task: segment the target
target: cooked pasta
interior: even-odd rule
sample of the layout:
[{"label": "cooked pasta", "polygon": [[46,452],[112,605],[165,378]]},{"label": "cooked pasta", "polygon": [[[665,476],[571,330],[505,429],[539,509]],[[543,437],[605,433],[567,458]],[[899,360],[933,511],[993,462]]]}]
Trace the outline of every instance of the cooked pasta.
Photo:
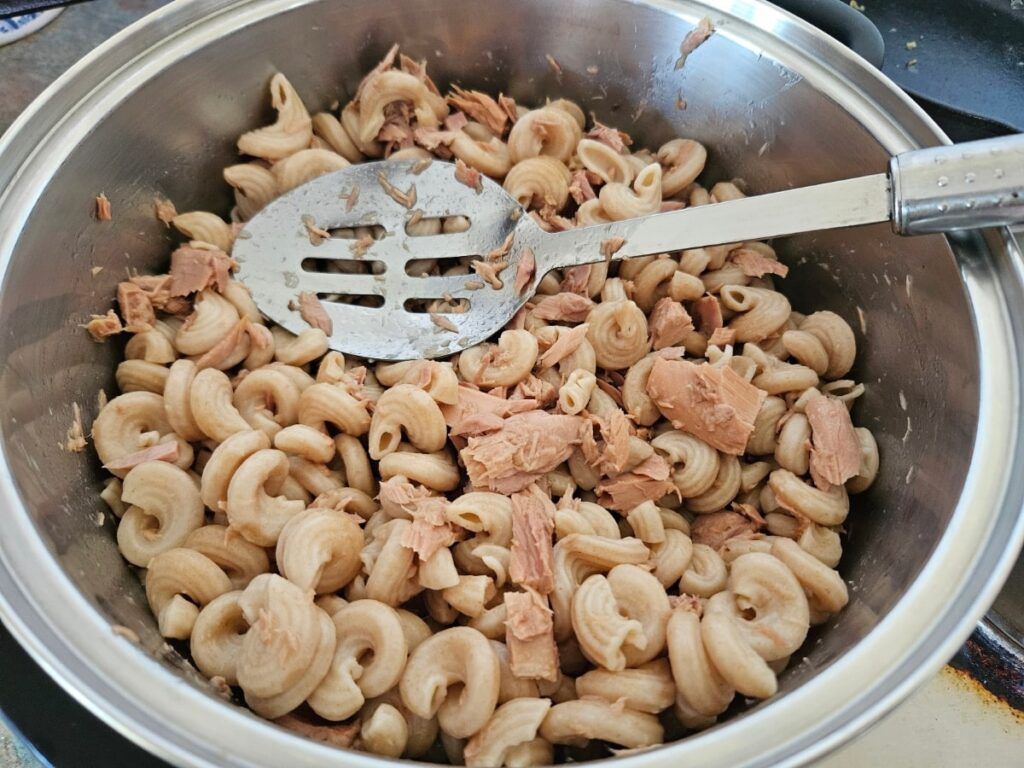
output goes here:
[{"label": "cooked pasta", "polygon": [[[122,393],[105,404],[92,426],[97,456],[112,475],[99,496],[118,519],[117,543],[127,562],[146,571],[146,595],[161,635],[187,641],[199,672],[225,681],[254,712],[302,734],[330,734],[345,745],[390,758],[443,757],[472,766],[533,766],[596,757],[601,742],[629,749],[649,748],[680,730],[712,726],[737,697],[768,698],[813,624],[829,620],[850,598],[838,568],[851,495],[869,490],[881,467],[873,433],[852,421],[865,386],[849,378],[858,343],[848,322],[832,311],[796,312],[775,284],[788,270],[769,243],[742,242],[551,271],[517,318],[493,338],[446,361],[375,363],[328,351],[328,335],[314,326],[295,336],[265,320],[246,289],[231,277],[233,241],[242,225],[278,196],[318,176],[372,158],[455,160],[497,181],[549,232],[745,196],[744,183],[709,177],[708,147],[682,136],[649,151],[562,98],[528,110],[507,98],[456,88],[445,97],[420,63],[393,48],[342,109],[311,113],[282,73],[269,83],[276,121],[238,138],[241,161],[222,170],[236,202],[230,216],[199,210],[175,216],[173,226],[185,238],[164,276],[132,276],[117,291],[129,338],[114,377]],[[511,278],[488,260],[450,266],[433,257],[413,265],[426,276],[461,275],[480,286]],[[420,218],[409,219],[408,234],[439,238],[477,225],[464,217]],[[381,237],[370,225],[334,231],[335,237]],[[450,307],[447,295],[427,308]]]}]

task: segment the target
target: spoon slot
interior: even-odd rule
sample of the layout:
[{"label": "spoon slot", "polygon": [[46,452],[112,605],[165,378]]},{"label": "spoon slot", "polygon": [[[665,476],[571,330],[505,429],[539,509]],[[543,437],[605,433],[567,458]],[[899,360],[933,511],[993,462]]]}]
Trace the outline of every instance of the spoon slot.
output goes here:
[{"label": "spoon slot", "polygon": [[301,269],[306,272],[317,273],[360,274],[383,274],[387,269],[386,263],[378,260],[364,260],[340,258],[336,259],[326,258],[307,258],[301,261]]}]

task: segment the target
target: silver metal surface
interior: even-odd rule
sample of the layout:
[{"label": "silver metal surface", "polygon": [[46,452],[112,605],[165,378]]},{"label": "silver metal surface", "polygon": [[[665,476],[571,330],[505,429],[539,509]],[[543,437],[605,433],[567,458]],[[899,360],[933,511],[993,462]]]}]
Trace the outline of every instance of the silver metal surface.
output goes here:
[{"label": "silver metal surface", "polygon": [[543,262],[552,268],[603,261],[602,244],[614,238],[621,238],[626,242],[612,255],[613,260],[747,240],[762,240],[789,235],[889,221],[891,200],[888,177],[884,174],[868,176],[758,195],[730,201],[571,230],[550,235],[541,232],[537,248],[550,257]]},{"label": "silver metal surface", "polygon": [[[300,293],[316,294],[333,323],[328,343],[335,350],[379,360],[444,357],[481,342],[500,330],[533,294],[541,278],[551,270],[609,259],[604,244],[617,237],[625,242],[610,258],[615,260],[689,248],[886,221],[891,217],[888,178],[881,174],[550,234],[543,231],[498,183],[483,177],[479,192],[456,179],[452,163],[435,161],[425,168],[413,161],[383,161],[352,166],[311,180],[269,204],[246,224],[231,254],[241,264],[237,275],[266,315],[296,334],[309,327],[299,311]],[[410,273],[410,262],[471,256],[486,261],[503,263],[499,285],[484,284],[474,272],[429,277]],[[471,223],[467,232],[414,237],[405,230],[410,221],[464,216]],[[526,286],[517,290],[514,277],[527,248],[537,264]],[[424,312],[422,302],[442,299],[464,302],[464,311]],[[350,237],[354,227],[383,228],[382,237],[361,242]],[[364,268],[363,273],[327,271],[324,265],[344,263]],[[310,234],[313,225],[322,232],[343,232],[346,238]],[[354,302],[365,298],[379,299],[371,307]],[[401,196],[415,190],[415,202]],[[352,207],[344,202],[356,190]],[[417,311],[406,309],[414,301]]]},{"label": "silver metal surface", "polygon": [[[486,260],[487,254],[499,250],[518,225],[538,229],[499,184],[485,178],[479,191],[455,180],[453,163],[433,162],[425,168],[413,161],[385,161],[358,165],[316,178],[270,203],[246,225],[231,255],[241,264],[237,276],[249,288],[262,312],[296,334],[309,327],[296,308],[299,293],[317,294],[334,325],[329,346],[343,352],[383,361],[449,355],[486,339],[502,327],[532,292],[533,285],[519,297],[511,290],[519,248],[509,257],[503,288],[467,288],[467,283],[483,285],[474,273],[431,277],[407,273],[410,262],[471,256]],[[407,235],[406,227],[410,220],[441,219],[456,216],[468,217],[471,226],[465,232],[424,236]],[[383,235],[376,241],[309,236],[312,223],[324,231],[350,230],[359,226],[383,228]],[[407,301],[446,299],[469,302],[468,313],[406,311]],[[378,269],[359,274],[324,271],[323,264],[362,266],[376,265]],[[380,297],[379,307],[341,302],[339,294],[352,298]],[[396,200],[389,190],[415,195],[415,202]],[[433,320],[442,314],[450,328],[441,327]],[[355,191],[352,207],[344,202]]]},{"label": "silver metal surface", "polygon": [[[151,213],[154,193],[174,199],[179,209],[228,211],[231,202],[219,169],[237,161],[234,137],[271,119],[265,87],[275,69],[286,72],[312,110],[350,98],[360,78],[397,39],[413,57],[425,57],[437,82],[509,93],[521,104],[543,103],[545,95],[573,97],[602,121],[626,128],[640,146],[653,146],[682,134],[711,146],[708,182],[740,176],[757,193],[883,172],[891,155],[945,140],[931,121],[888,82],[847,51],[801,22],[757,0],[698,2],[598,0],[402,0],[375,4],[344,0],[197,0],[173,4],[117,38],[68,73],[22,117],[0,144],[0,515],[0,614],[15,635],[67,689],[120,731],[176,764],[195,766],[392,766],[396,763],[303,740],[220,700],[161,641],[135,576],[117,554],[110,520],[98,528],[100,467],[91,455],[60,451],[76,400],[90,419],[98,388],[112,392],[116,345],[96,345],[76,326],[107,306],[126,265],[144,271],[164,270],[174,242]],[[877,433],[883,460],[877,484],[851,511],[841,571],[852,584],[850,606],[815,635],[780,681],[780,695],[692,738],[617,760],[621,766],[787,766],[806,763],[861,731],[930,676],[959,646],[995,596],[1024,535],[1020,516],[1024,487],[1021,421],[1022,259],[1003,230],[903,239],[881,225],[808,234],[776,243],[792,269],[783,287],[799,311],[828,307],[853,322],[861,352],[853,376],[868,383],[855,417]],[[679,43],[704,14],[713,18],[718,31],[675,72]],[[114,221],[98,224],[92,217],[93,198],[102,190],[113,200]],[[140,635],[138,647],[113,634],[111,624],[122,624]],[[546,53],[558,57],[562,80],[549,68]],[[684,112],[675,107],[680,89],[689,104]]]},{"label": "silver metal surface", "polygon": [[[297,334],[308,326],[298,310],[297,295],[305,291],[320,296],[335,330],[328,343],[335,350],[381,360],[444,357],[481,342],[502,328],[533,294],[541,278],[552,269],[749,240],[757,240],[893,220],[894,229],[905,236],[1024,222],[1024,139],[1023,135],[901,153],[892,159],[889,173],[854,178],[550,234],[543,231],[498,184],[484,176],[478,191],[457,180],[452,163],[434,162],[424,169],[414,161],[368,163],[346,168],[308,182],[263,209],[246,227],[233,255],[243,265],[238,277],[249,287],[259,307],[271,318]],[[489,286],[459,273],[433,277],[409,274],[408,263],[433,259],[471,256],[486,261],[490,252],[503,264],[501,285]],[[463,216],[473,223],[465,233],[412,236],[405,229],[410,220]],[[370,226],[383,227],[384,237],[366,244],[309,234],[313,223],[323,231]],[[379,270],[362,274],[314,271],[308,265],[343,262],[375,262]],[[527,247],[537,265],[525,288],[512,280]],[[422,301],[443,298],[464,303],[460,311],[425,313]],[[364,307],[351,299],[374,296],[380,303]],[[401,195],[412,189],[419,195],[412,202]],[[356,189],[353,206],[340,204]],[[605,244],[621,241],[612,254]]]},{"label": "silver metal surface", "polygon": [[894,226],[901,234],[921,234],[984,226],[1004,226],[1024,222],[1024,135],[1012,135],[963,144],[925,149],[902,154],[893,158],[890,168],[894,190]]}]

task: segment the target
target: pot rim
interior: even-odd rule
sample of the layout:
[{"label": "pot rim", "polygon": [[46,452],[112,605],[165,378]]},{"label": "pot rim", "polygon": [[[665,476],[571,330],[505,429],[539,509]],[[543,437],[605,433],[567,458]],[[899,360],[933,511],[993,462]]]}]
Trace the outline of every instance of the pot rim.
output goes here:
[{"label": "pot rim", "polygon": [[[991,256],[958,260],[979,344],[979,414],[971,464],[949,526],[917,579],[870,634],[795,690],[723,726],[654,750],[614,759],[624,768],[638,768],[687,761],[746,768],[799,765],[824,754],[860,732],[931,676],[968,636],[1006,578],[1024,536],[1024,478],[997,470],[1024,464],[1024,437],[1020,429],[1021,384],[1019,363],[1024,343],[1024,317],[1015,317],[1008,307],[1024,305],[1024,282],[1020,254],[1007,230],[989,230],[968,242],[991,250]],[[0,617],[23,646],[73,697],[118,731],[164,759],[183,766],[315,766],[347,761],[362,768],[393,768],[395,761],[359,752],[338,750],[297,736],[236,707],[230,707],[161,665],[137,646],[113,640],[110,624],[55,562],[22,502],[0,441],[0,506],[10,510],[0,542]],[[29,107],[0,141],[0,275],[5,275],[24,222],[54,171],[92,127],[139,85],[182,56],[244,26],[301,4],[305,0],[176,0],[120,32],[69,69]],[[706,12],[721,20],[717,32],[792,69],[842,106],[893,153],[924,144],[949,141],[930,118],[891,82],[854,53],[801,20],[761,0],[708,0],[683,4],[674,0],[628,0],[695,22]]]}]

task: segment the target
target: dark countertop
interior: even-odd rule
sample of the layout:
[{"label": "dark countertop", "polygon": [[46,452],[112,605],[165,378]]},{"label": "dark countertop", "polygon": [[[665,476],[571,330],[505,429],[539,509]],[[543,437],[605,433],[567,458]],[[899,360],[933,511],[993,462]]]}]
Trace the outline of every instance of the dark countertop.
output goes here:
[{"label": "dark countertop", "polygon": [[168,0],[94,0],[89,2],[67,7],[58,17],[41,30],[25,38],[0,48],[0,70],[4,79],[3,97],[0,101],[0,133],[4,132],[25,107],[55,79],[89,51],[117,32],[160,6],[167,4]]}]

